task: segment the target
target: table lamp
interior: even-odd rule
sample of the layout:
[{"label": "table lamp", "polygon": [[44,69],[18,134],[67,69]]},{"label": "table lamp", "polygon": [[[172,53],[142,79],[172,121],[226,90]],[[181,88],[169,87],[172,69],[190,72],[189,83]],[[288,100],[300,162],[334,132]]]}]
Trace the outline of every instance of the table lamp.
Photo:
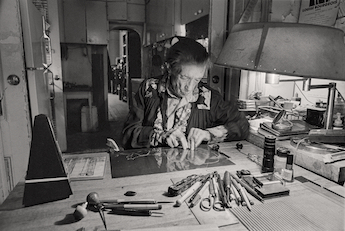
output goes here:
[{"label": "table lamp", "polygon": [[[344,33],[342,30],[331,27],[308,24],[273,22],[254,22],[252,23],[241,23],[234,25],[215,64],[225,67],[229,67],[254,71],[264,72],[270,75],[274,74],[294,76],[305,78],[314,78],[336,80],[345,80],[345,56]],[[315,86],[308,89],[325,87],[329,89],[327,108],[327,118],[325,124],[326,129],[332,128],[334,102],[336,87],[334,82],[327,85]]]}]

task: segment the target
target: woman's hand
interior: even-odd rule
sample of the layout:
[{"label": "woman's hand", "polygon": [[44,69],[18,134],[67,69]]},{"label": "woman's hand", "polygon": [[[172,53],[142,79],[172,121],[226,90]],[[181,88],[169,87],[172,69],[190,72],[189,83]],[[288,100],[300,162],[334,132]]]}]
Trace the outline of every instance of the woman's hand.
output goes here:
[{"label": "woman's hand", "polygon": [[176,129],[166,136],[166,142],[169,146],[173,148],[179,146],[179,144],[181,144],[183,149],[188,149],[189,147],[187,140],[183,132],[182,132],[178,129]]},{"label": "woman's hand", "polygon": [[193,150],[200,145],[202,141],[210,141],[211,139],[211,135],[209,131],[200,129],[198,128],[191,128],[190,132],[189,132],[187,140],[188,140],[188,145],[191,150]]}]

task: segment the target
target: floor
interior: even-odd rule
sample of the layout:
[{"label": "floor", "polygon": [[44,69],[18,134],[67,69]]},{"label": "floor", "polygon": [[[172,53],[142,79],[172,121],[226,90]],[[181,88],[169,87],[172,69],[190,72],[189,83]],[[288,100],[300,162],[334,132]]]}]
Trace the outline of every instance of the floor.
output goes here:
[{"label": "floor", "polygon": [[120,101],[118,95],[109,93],[108,98],[109,121],[107,127],[99,131],[95,132],[76,132],[72,134],[67,134],[67,149],[64,153],[68,154],[77,153],[83,153],[98,152],[107,151],[106,140],[108,137],[113,139],[117,143],[120,148],[121,146],[122,135],[121,133],[123,126],[128,114],[128,106],[126,102]]}]

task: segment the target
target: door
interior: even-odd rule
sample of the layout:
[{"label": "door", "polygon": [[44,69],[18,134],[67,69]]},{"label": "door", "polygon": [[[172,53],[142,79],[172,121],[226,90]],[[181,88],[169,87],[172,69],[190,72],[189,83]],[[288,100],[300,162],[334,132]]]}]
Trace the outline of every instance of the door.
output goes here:
[{"label": "door", "polygon": [[53,89],[54,85],[53,80],[53,75],[48,68],[51,63],[50,54],[50,44],[49,38],[45,34],[45,22],[44,18],[31,1],[24,0],[20,0],[21,17],[23,30],[24,49],[25,55],[26,70],[29,93],[29,98],[32,120],[33,122],[35,115],[44,114],[54,123],[53,103],[54,95]]}]

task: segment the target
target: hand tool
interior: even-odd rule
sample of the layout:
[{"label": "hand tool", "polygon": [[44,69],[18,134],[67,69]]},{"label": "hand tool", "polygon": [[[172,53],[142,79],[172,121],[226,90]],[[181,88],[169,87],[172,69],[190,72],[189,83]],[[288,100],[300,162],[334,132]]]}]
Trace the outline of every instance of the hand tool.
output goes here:
[{"label": "hand tool", "polygon": [[174,203],[170,201],[157,201],[153,199],[148,199],[132,200],[122,199],[104,200],[100,200],[98,194],[99,193],[93,192],[91,193],[89,193],[86,200],[91,205],[96,205],[100,203],[103,204],[148,204],[167,203]]},{"label": "hand tool", "polygon": [[230,173],[232,177],[238,181],[248,192],[249,193],[254,197],[263,203],[264,201],[264,199],[259,195],[248,185],[244,182],[239,179],[238,177],[233,174]]},{"label": "hand tool", "polygon": [[250,211],[252,210],[251,206],[251,202],[250,204],[248,197],[247,199],[247,196],[245,192],[245,189],[240,185],[239,184],[240,191],[239,191],[241,195],[241,196],[244,200],[244,202],[245,202],[248,209]]},{"label": "hand tool", "polygon": [[215,172],[214,175],[214,177],[212,178],[215,191],[215,200],[213,204],[213,209],[216,211],[224,211],[225,209],[221,200],[220,199],[220,190],[218,185],[216,181],[217,175],[219,173]]},{"label": "hand tool", "polygon": [[251,206],[248,199],[245,194],[244,192],[244,188],[242,188],[240,184],[233,178],[231,177],[232,182],[234,186],[238,192],[243,202],[245,202],[245,206],[247,206],[247,207],[251,212]]},{"label": "hand tool", "polygon": [[105,228],[107,231],[106,222],[103,209],[104,209],[103,205],[100,201],[96,192],[93,192],[88,194],[87,198],[86,198],[88,203],[98,210],[99,213],[102,220],[103,224]]},{"label": "hand tool", "polygon": [[209,193],[208,197],[203,198],[200,203],[200,209],[204,211],[210,211],[213,207],[214,202],[215,200],[215,196],[216,196],[214,187],[212,177],[213,179],[213,175],[212,174],[208,180],[209,182]]},{"label": "hand tool", "polygon": [[209,192],[210,190],[209,196],[201,200],[200,205],[200,209],[204,211],[209,211],[212,209],[216,211],[224,211],[224,208],[221,201],[220,202],[218,198],[217,189],[216,176],[217,172],[214,172],[209,179],[210,182],[209,187]]},{"label": "hand tool", "polygon": [[202,196],[205,190],[209,188],[210,181],[208,179],[205,184],[204,184],[199,192],[194,198],[191,202],[190,207],[194,207],[199,201],[200,199],[201,201],[201,196]]},{"label": "hand tool", "polygon": [[198,181],[194,183],[186,192],[180,199],[176,200],[175,206],[177,207],[181,206],[182,203],[194,193],[194,191],[198,189],[202,184],[200,181]]},{"label": "hand tool", "polygon": [[158,204],[103,204],[103,208],[106,209],[115,209],[124,210],[128,209],[133,210],[160,210],[162,207],[162,205]]},{"label": "hand tool", "polygon": [[231,194],[231,187],[230,174],[227,170],[226,172],[225,170],[223,180],[225,190],[226,200],[227,198],[227,203],[230,207],[231,206],[230,204],[232,199]]},{"label": "hand tool", "polygon": [[242,203],[242,200],[240,195],[239,194],[239,193],[235,187],[233,183],[233,179],[234,178],[230,177],[231,183],[232,181],[231,187],[232,193],[233,193],[235,197],[235,201],[238,206]]},{"label": "hand tool", "polygon": [[180,194],[189,188],[198,180],[200,176],[196,175],[197,174],[193,174],[172,185],[168,187],[168,194],[172,196],[176,196]]},{"label": "hand tool", "polygon": [[247,190],[241,185],[242,188],[244,188],[244,192],[249,201],[250,205],[254,205],[254,202],[249,198]]},{"label": "hand tool", "polygon": [[106,231],[107,229],[106,222],[104,214],[103,206],[102,204],[98,204],[93,206],[95,206],[95,207],[98,211],[102,220],[103,224],[105,228]]},{"label": "hand tool", "polygon": [[120,210],[114,209],[109,212],[109,214],[123,215],[136,216],[151,216],[155,215],[160,217],[164,214],[159,212],[154,212],[150,210]]},{"label": "hand tool", "polygon": [[227,208],[231,208],[231,206],[228,200],[224,189],[224,185],[222,180],[219,174],[217,172],[217,179],[219,190],[219,196],[222,202],[222,206]]},{"label": "hand tool", "polygon": [[208,179],[210,176],[210,174],[206,174],[208,175],[202,176],[201,180],[202,179],[201,181],[202,185],[198,188],[190,198],[189,201],[189,203],[191,203],[199,193],[208,180]]}]

